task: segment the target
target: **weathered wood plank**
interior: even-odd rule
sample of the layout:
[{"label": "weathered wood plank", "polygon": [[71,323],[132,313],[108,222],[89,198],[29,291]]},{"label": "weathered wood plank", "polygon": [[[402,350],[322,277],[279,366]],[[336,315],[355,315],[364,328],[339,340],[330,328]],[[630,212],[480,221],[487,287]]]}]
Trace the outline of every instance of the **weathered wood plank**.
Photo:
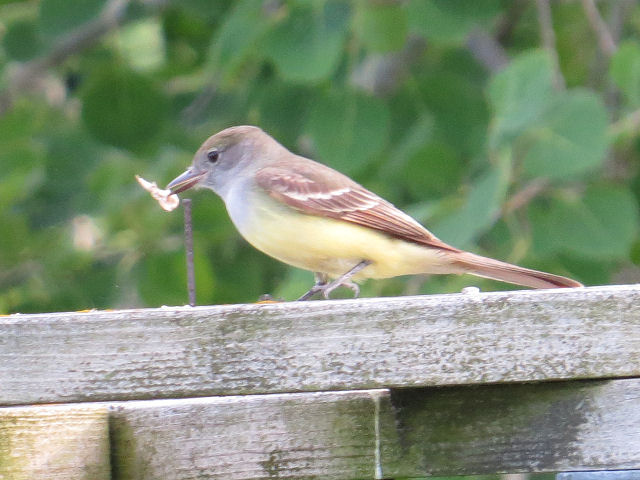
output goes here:
[{"label": "weathered wood plank", "polygon": [[243,305],[102,312],[16,315],[0,319],[0,404],[183,397],[253,393],[361,389],[372,388],[531,381],[553,379],[640,376],[640,286],[616,286],[570,290],[506,292],[253,305]]},{"label": "weathered wood plank", "polygon": [[640,379],[611,380],[411,389],[282,394],[120,402],[109,404],[77,404],[57,406],[11,407],[0,409],[0,478],[23,479],[108,479],[110,471],[118,480],[247,479],[288,478],[344,479],[418,477],[429,475],[467,475],[493,472],[636,469],[640,468]]},{"label": "weathered wood plank", "polygon": [[640,469],[640,378],[627,380],[560,382],[514,385],[492,385],[391,391],[390,397],[383,398],[382,411],[392,414],[381,418],[383,472],[389,477],[420,477],[428,475],[463,475],[497,473]]},{"label": "weathered wood plank", "polygon": [[384,391],[344,392],[262,395],[189,399],[125,402],[114,406],[112,411],[113,473],[120,480],[182,480],[198,478],[231,480],[284,478],[353,479],[374,478],[376,465],[375,397]]},{"label": "weathered wood plank", "polygon": [[108,422],[108,409],[106,405],[82,405],[41,406],[0,408],[0,479],[23,480],[106,480],[111,479]]},{"label": "weathered wood plank", "polygon": [[526,472],[630,469],[640,468],[640,379],[564,382],[529,384],[431,388],[390,391],[384,390],[217,397],[192,399],[123,402],[112,408],[113,469],[117,479],[127,480],[208,478],[213,479],[320,478],[324,479],[409,478],[431,475],[466,475],[501,472]]}]

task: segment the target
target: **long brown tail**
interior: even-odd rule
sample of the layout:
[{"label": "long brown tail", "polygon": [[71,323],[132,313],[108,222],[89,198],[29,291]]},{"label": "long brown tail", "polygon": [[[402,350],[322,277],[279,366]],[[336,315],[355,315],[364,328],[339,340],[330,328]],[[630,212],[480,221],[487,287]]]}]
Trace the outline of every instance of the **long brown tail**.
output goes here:
[{"label": "long brown tail", "polygon": [[521,267],[504,262],[466,252],[459,252],[451,255],[453,261],[452,263],[466,272],[479,276],[533,288],[561,288],[582,287],[582,284],[569,278]]}]

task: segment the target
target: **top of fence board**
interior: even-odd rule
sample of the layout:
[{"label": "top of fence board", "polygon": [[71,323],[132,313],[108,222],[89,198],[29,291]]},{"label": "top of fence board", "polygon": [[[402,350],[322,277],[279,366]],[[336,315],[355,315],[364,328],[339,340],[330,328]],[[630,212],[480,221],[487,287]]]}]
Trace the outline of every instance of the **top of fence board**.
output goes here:
[{"label": "top of fence board", "polygon": [[640,286],[608,286],[583,289],[481,293],[252,305],[234,305],[190,308],[182,307],[104,312],[15,315],[0,318],[0,405],[97,400],[118,400],[239,394],[531,381],[576,378],[626,377],[640,375]]}]

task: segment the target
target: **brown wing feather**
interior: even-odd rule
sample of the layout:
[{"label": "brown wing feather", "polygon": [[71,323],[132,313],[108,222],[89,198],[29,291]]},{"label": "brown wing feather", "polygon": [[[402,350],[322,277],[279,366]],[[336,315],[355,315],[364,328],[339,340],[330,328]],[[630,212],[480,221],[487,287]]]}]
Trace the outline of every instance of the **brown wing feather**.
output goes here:
[{"label": "brown wing feather", "polygon": [[304,213],[338,219],[378,230],[394,237],[420,244],[453,252],[461,251],[446,244],[433,235],[415,220],[391,204],[335,170],[307,159],[301,159],[297,162],[289,162],[285,165],[273,165],[259,170],[256,175],[256,183],[272,197]]}]

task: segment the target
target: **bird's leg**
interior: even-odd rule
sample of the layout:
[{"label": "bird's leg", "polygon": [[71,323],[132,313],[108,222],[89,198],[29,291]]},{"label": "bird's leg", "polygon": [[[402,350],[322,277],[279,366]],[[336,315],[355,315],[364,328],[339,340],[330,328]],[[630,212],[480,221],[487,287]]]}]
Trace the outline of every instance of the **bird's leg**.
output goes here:
[{"label": "bird's leg", "polygon": [[324,286],[328,285],[328,278],[327,274],[320,272],[314,272],[315,281],[316,281],[315,285],[307,292],[304,295],[297,299],[297,301],[302,301],[307,300],[312,297],[317,293],[323,290]]},{"label": "bird's leg", "polygon": [[358,285],[350,281],[350,278],[372,263],[370,260],[362,260],[345,274],[328,283],[327,278],[325,274],[320,275],[316,274],[317,283],[304,295],[297,300],[307,300],[317,293],[322,293],[325,299],[329,299],[331,292],[343,285],[344,286],[350,288],[354,293],[354,298],[357,298],[359,294],[359,289]]},{"label": "bird's leg", "polygon": [[329,299],[329,296],[332,291],[342,286],[350,288],[354,293],[354,298],[357,298],[359,294],[359,289],[358,285],[350,280],[350,278],[372,263],[372,260],[362,260],[346,273],[322,287],[322,293],[325,299]]}]

